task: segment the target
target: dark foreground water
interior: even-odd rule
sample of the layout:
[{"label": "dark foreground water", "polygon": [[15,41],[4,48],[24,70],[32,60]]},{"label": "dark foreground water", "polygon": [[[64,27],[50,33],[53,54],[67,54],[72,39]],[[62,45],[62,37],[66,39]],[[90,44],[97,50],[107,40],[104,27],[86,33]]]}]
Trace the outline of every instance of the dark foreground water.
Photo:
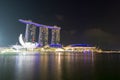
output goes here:
[{"label": "dark foreground water", "polygon": [[114,54],[116,53],[110,54],[80,54],[74,53],[71,55],[59,55],[61,54],[56,55],[52,54],[44,55],[40,54],[32,55],[0,55],[0,80],[120,80],[120,54]]}]

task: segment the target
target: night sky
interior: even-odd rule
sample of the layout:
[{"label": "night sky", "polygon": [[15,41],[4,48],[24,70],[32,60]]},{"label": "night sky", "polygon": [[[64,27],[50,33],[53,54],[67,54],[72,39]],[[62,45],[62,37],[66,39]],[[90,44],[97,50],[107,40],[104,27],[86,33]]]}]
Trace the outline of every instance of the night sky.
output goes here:
[{"label": "night sky", "polygon": [[20,19],[28,19],[41,24],[49,25],[53,26],[56,25],[61,27],[61,44],[66,45],[73,44],[77,44],[77,43],[81,44],[85,43],[94,45],[103,49],[113,49],[117,50],[120,49],[120,23],[120,1],[114,0],[90,0],[81,0],[77,1],[73,0],[72,1],[68,0],[54,0],[56,1],[50,0],[0,0],[0,46],[7,46],[15,44],[18,42],[18,37],[20,33],[23,33],[24,35],[25,29],[25,24],[22,23],[17,20]]}]

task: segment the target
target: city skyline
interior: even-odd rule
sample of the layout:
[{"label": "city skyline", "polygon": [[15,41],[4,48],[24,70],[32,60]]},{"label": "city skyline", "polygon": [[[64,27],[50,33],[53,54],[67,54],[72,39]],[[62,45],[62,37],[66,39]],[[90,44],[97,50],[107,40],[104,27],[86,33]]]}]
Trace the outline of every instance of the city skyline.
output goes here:
[{"label": "city skyline", "polygon": [[53,26],[54,25],[60,26],[62,28],[61,33],[61,43],[65,45],[76,43],[86,43],[95,45],[107,48],[112,48],[119,49],[120,45],[119,39],[120,35],[119,28],[120,25],[119,20],[120,22],[120,17],[119,12],[120,14],[119,7],[120,9],[119,1],[110,1],[112,0],[106,1],[102,0],[98,1],[92,0],[94,1],[85,0],[87,1],[81,0],[79,2],[71,1],[64,1],[60,0],[52,1],[45,1],[47,0],[41,1],[33,0],[29,0],[29,3],[27,0],[23,1],[7,1],[5,0],[0,2],[0,12],[1,10],[0,19],[0,46],[5,46],[15,44],[17,41],[18,43],[18,37],[20,33],[24,33],[25,28],[24,26],[26,25],[19,23],[18,19],[22,18],[23,19],[30,19],[37,23],[49,25]]},{"label": "city skyline", "polygon": [[[57,26],[53,26],[45,25],[33,22],[32,20],[27,20],[19,19],[20,22],[25,24],[26,25],[26,29],[24,35],[25,33],[24,40],[26,42],[30,42],[34,43],[35,42],[39,44],[41,46],[45,46],[50,44],[55,45],[61,44],[59,43],[60,41],[60,30],[61,28]],[[37,33],[38,31],[38,35]]]}]

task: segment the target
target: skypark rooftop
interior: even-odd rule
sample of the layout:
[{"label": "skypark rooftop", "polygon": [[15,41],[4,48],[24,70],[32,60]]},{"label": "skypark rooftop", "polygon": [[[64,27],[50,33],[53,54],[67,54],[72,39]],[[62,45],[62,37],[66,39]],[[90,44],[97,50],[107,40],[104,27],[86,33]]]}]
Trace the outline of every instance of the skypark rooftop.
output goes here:
[{"label": "skypark rooftop", "polygon": [[60,27],[54,26],[49,26],[41,24],[36,23],[29,20],[27,20],[19,19],[20,22],[27,24],[31,24],[36,26],[37,27],[43,27],[51,29],[62,29]]}]

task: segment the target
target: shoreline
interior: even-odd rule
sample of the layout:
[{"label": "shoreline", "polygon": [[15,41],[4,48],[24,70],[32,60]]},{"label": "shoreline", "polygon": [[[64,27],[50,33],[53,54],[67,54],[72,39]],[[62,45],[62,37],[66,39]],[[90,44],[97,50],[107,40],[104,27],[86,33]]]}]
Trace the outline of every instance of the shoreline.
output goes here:
[{"label": "shoreline", "polygon": [[69,54],[74,53],[93,53],[97,54],[110,53],[120,53],[120,50],[106,50],[102,51],[104,50],[95,49],[91,49],[85,50],[85,49],[71,50],[66,50],[63,48],[50,48],[52,47],[46,48],[42,48],[30,49],[26,50],[28,49],[19,49],[17,50],[10,47],[0,47],[0,54],[8,53],[12,54],[17,53],[15,54],[20,53],[27,53],[28,55],[28,53],[32,54],[37,53],[69,53],[67,54],[71,53]]}]

